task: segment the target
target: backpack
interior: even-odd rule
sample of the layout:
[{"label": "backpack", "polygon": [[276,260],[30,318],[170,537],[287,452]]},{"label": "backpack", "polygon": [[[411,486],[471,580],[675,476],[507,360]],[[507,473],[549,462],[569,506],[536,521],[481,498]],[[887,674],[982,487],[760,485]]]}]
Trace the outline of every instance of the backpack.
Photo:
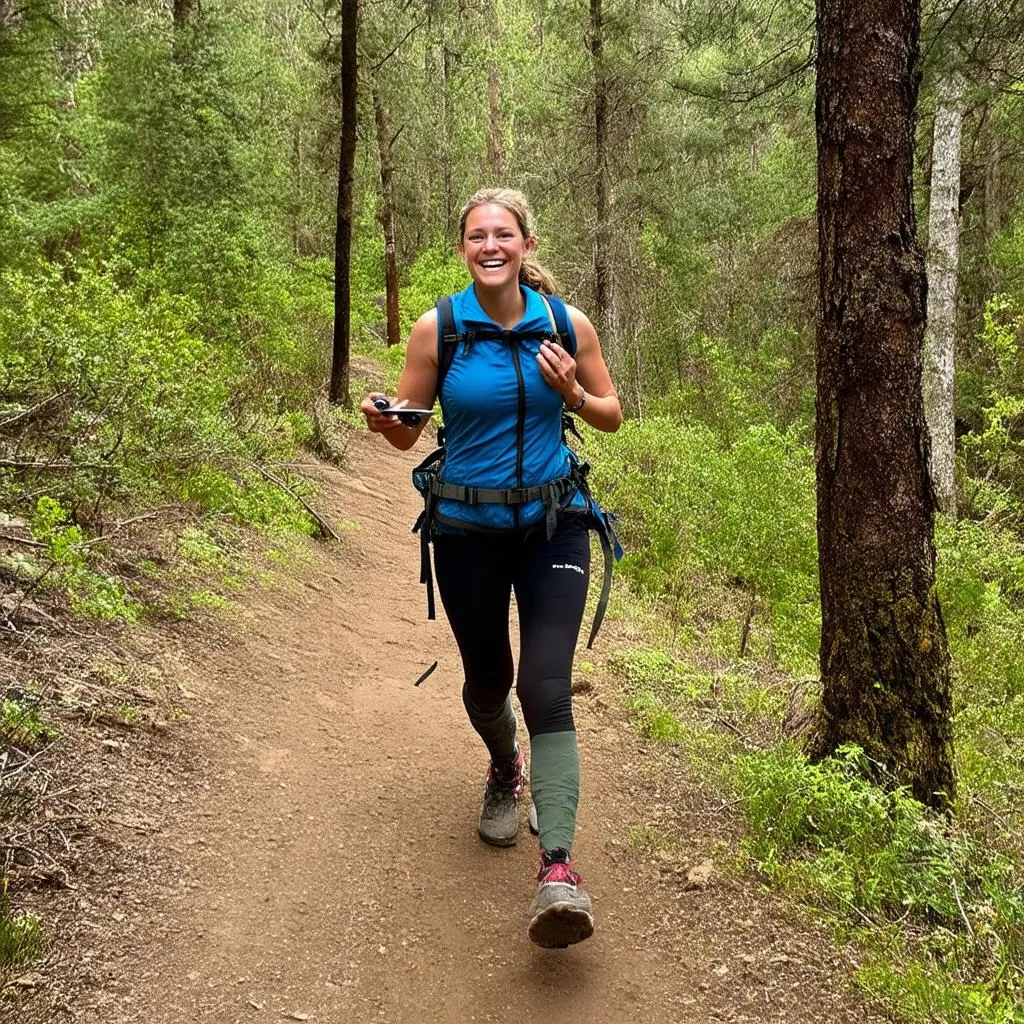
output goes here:
[{"label": "backpack", "polygon": [[[587,526],[597,532],[602,546],[604,569],[601,591],[587,646],[592,648],[608,604],[613,562],[624,555],[614,528],[616,517],[600,507],[592,495],[587,482],[590,466],[580,461],[576,452],[566,445],[570,462],[569,475],[538,486],[494,489],[447,484],[441,481],[440,472],[446,455],[443,426],[438,429],[438,446],[412,472],[412,482],[424,499],[424,506],[411,531],[420,534],[421,556],[420,582],[427,586],[428,619],[435,619],[433,576],[429,548],[434,529],[437,500],[444,498],[476,505],[495,503],[517,506],[540,500],[545,507],[544,528],[549,540],[555,530],[559,514],[576,493],[582,495]],[[436,302],[438,322],[438,369],[436,393],[439,400],[444,382],[459,347],[493,335],[488,331],[457,331],[451,295]],[[564,302],[554,295],[542,296],[552,329],[539,334],[556,341],[570,354],[575,356],[576,346]],[[571,413],[564,411],[562,415],[562,442],[570,432],[583,443]],[[493,336],[506,339],[513,334],[519,339],[538,337],[538,331],[504,332],[495,326]]]}]

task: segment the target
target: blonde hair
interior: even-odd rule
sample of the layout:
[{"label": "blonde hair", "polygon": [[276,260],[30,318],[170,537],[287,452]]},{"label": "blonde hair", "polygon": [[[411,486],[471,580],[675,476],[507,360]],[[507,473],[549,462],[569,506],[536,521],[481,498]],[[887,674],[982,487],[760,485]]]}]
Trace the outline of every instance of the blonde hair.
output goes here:
[{"label": "blonde hair", "polygon": [[[483,188],[473,194],[461,210],[459,222],[459,243],[464,239],[467,217],[472,210],[482,205],[492,204],[500,206],[512,213],[524,239],[537,237],[532,213],[525,195],[517,190],[505,188]],[[554,277],[532,254],[524,254],[519,274],[520,281],[529,287],[544,294],[556,294],[557,287]]]}]

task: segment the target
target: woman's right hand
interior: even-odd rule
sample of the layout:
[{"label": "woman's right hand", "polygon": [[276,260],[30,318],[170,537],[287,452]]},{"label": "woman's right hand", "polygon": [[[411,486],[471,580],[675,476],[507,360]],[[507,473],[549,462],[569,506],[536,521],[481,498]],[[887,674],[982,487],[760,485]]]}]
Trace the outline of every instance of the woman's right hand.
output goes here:
[{"label": "woman's right hand", "polygon": [[[401,426],[398,417],[392,414],[383,414],[374,402],[382,401],[388,404],[384,407],[392,407],[387,396],[380,393],[369,393],[361,403],[360,410],[366,419],[368,428],[371,432],[386,433]],[[392,408],[400,408],[408,404],[408,400],[404,399]]]}]

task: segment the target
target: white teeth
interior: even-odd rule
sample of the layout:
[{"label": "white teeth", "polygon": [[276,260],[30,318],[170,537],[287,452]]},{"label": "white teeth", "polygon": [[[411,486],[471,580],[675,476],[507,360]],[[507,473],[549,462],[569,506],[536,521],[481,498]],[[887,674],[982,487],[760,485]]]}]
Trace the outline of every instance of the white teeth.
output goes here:
[{"label": "white teeth", "polygon": [[504,261],[481,261],[481,265],[486,268],[496,268],[500,267],[504,265]]}]

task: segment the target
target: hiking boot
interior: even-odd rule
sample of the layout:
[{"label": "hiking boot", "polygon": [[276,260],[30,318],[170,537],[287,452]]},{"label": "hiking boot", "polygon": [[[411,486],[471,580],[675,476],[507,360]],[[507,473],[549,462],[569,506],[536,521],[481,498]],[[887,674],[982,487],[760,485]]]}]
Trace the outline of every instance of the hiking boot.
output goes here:
[{"label": "hiking boot", "polygon": [[515,845],[518,829],[518,800],[523,789],[524,761],[523,751],[517,749],[514,761],[507,767],[495,766],[492,761],[488,771],[479,823],[479,836],[485,842],[493,846],[506,847]]},{"label": "hiking boot", "polygon": [[529,908],[530,920],[528,934],[531,941],[537,945],[548,948],[562,948],[590,937],[594,929],[591,899],[581,887],[581,876],[573,869],[568,852],[557,849],[550,851],[542,851],[538,890]]}]

